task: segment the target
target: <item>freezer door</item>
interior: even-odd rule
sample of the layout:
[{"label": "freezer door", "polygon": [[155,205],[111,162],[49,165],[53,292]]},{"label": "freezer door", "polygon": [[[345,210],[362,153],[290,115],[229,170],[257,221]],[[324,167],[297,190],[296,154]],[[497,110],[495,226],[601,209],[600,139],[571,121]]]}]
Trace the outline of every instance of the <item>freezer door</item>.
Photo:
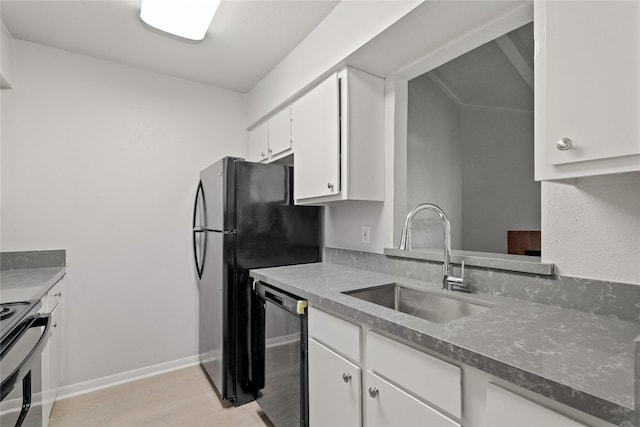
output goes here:
[{"label": "freezer door", "polygon": [[200,175],[205,204],[204,215],[204,224],[197,224],[203,227],[212,230],[225,230],[225,186],[226,182],[225,175],[225,171],[226,159],[222,159],[202,171]]},{"label": "freezer door", "polygon": [[239,269],[249,269],[320,261],[321,231],[321,208],[309,206],[294,206],[292,198],[292,169],[284,166],[238,162],[236,173],[236,194],[237,262]]}]

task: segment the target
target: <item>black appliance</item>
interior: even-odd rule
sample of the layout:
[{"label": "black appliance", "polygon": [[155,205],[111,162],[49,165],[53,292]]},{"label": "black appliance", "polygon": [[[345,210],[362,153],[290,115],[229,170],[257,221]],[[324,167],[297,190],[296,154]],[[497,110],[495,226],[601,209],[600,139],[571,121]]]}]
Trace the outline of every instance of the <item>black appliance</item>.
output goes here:
[{"label": "black appliance", "polygon": [[260,282],[255,283],[254,332],[255,376],[257,385],[261,388],[256,397],[257,402],[270,420],[278,427],[308,427],[308,390],[307,333],[307,301],[298,297]]},{"label": "black appliance", "polygon": [[295,206],[293,202],[293,170],[288,166],[252,163],[237,158],[225,157],[202,171],[196,197],[193,218],[193,245],[196,267],[199,278],[199,351],[200,363],[222,398],[239,405],[254,400],[257,388],[252,378],[251,327],[252,286],[249,275],[249,269],[314,262],[321,260],[322,216],[319,207]]},{"label": "black appliance", "polygon": [[25,426],[33,427],[42,425],[42,412],[40,404],[32,407],[32,395],[36,394],[41,383],[38,377],[40,373],[41,355],[50,335],[51,315],[38,313],[40,302],[36,300],[5,303],[0,304],[0,371],[1,383],[0,388],[1,402],[7,400],[17,393],[19,401],[16,411],[6,411],[0,418],[0,424],[4,426]]}]

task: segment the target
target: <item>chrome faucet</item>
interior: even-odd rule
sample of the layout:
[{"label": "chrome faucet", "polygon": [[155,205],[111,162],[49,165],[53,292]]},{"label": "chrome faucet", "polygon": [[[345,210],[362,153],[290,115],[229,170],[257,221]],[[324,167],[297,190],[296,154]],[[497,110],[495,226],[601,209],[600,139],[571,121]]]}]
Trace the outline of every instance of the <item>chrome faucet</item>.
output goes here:
[{"label": "chrome faucet", "polygon": [[399,249],[404,251],[411,250],[411,234],[412,222],[417,213],[423,210],[429,210],[434,212],[439,216],[443,223],[444,227],[444,251],[442,289],[445,291],[455,290],[455,288],[466,288],[464,284],[464,261],[462,261],[462,269],[460,278],[452,275],[452,267],[450,262],[451,254],[451,239],[450,222],[444,211],[436,205],[428,203],[423,203],[418,205],[409,212],[406,218],[404,226],[402,230],[401,239]]}]

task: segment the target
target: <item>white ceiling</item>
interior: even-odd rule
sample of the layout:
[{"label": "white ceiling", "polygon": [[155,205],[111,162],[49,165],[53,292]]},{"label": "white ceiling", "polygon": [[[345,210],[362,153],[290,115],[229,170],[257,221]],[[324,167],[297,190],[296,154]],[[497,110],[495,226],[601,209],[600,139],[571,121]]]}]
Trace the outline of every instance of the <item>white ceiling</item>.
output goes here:
[{"label": "white ceiling", "polygon": [[255,85],[313,30],[339,1],[321,0],[287,0],[283,1],[251,0],[222,1],[205,39],[198,43],[182,41],[144,27],[139,18],[140,0],[86,0],[64,1],[42,0],[0,0],[2,19],[14,38],[42,44],[90,56],[245,93]]},{"label": "white ceiling", "polygon": [[[466,106],[479,106],[529,111],[533,111],[533,91],[510,59],[496,41],[491,41],[438,67],[429,73],[436,81],[458,104]],[[522,45],[519,51],[522,59],[533,74],[533,33],[532,24],[528,24],[506,35]]]}]

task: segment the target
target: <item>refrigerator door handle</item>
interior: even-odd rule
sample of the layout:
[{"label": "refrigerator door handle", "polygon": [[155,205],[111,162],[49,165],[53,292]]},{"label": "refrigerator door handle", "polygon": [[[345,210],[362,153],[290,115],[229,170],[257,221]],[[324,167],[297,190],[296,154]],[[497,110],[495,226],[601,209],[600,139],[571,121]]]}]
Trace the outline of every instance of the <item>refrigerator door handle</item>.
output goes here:
[{"label": "refrigerator door handle", "polygon": [[[196,233],[206,231],[201,229],[201,227],[196,225],[200,197],[200,195],[204,203],[204,194],[203,189],[202,182],[199,182],[196,193],[194,204],[192,225],[193,229],[192,238],[193,242],[193,246],[194,260],[199,280],[202,278],[204,263],[199,260],[198,255]],[[203,245],[202,256],[204,260],[204,255],[206,251],[206,238]],[[206,205],[204,208],[206,209]]]},{"label": "refrigerator door handle", "polygon": [[226,235],[232,234],[233,235],[237,234],[236,230],[224,230],[212,229],[205,227],[199,226],[195,226],[193,229],[194,233],[211,232],[220,233]]}]

